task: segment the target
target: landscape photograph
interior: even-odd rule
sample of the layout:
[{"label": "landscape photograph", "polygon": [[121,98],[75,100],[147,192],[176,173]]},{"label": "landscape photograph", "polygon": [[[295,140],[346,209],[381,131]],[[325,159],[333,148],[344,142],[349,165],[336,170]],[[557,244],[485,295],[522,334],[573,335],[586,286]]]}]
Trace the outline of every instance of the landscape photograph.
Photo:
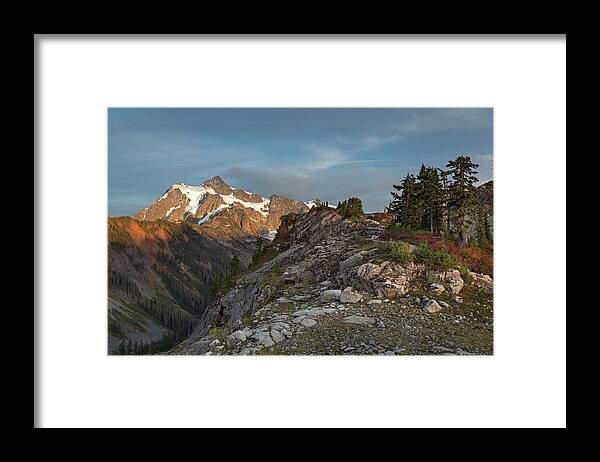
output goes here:
[{"label": "landscape photograph", "polygon": [[494,247],[493,108],[108,108],[108,247],[107,354],[112,355],[494,355],[493,254]]}]

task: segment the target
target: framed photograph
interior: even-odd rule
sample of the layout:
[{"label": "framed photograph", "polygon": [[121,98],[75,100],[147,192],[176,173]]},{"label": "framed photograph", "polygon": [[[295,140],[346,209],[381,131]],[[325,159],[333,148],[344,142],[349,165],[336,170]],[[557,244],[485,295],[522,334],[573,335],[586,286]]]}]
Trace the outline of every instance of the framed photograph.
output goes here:
[{"label": "framed photograph", "polygon": [[189,355],[488,355],[493,353],[493,251],[492,108],[110,108],[108,112],[109,213],[108,224],[108,353],[112,355],[184,354]]},{"label": "framed photograph", "polygon": [[[35,427],[374,427],[378,428],[497,427],[566,427],[566,36],[506,36],[306,36],[40,36],[35,37],[36,204]],[[266,413],[256,411],[275,402],[280,404]]]}]

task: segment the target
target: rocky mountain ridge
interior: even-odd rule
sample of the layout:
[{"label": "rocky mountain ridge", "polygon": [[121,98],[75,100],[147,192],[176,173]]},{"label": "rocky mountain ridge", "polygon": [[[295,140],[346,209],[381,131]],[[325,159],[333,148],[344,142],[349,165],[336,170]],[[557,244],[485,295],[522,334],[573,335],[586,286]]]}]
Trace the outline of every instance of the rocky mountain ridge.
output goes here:
[{"label": "rocky mountain ridge", "polygon": [[190,337],[171,350],[170,354],[212,355],[219,354],[492,354],[492,295],[493,282],[490,276],[454,268],[438,271],[416,262],[400,263],[393,259],[388,244],[379,240],[384,230],[382,225],[370,219],[348,220],[331,210],[320,210],[305,214],[289,215],[283,219],[273,246],[276,253],[271,260],[239,278],[233,288],[220,296],[207,308]]}]

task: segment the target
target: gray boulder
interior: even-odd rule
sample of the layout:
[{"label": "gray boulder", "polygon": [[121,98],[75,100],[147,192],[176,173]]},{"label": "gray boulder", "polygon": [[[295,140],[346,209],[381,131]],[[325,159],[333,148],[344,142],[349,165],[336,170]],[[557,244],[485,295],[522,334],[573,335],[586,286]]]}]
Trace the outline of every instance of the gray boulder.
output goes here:
[{"label": "gray boulder", "polygon": [[340,301],[340,302],[345,304],[348,303],[357,303],[361,301],[362,301],[363,297],[360,293],[354,291],[352,287],[347,287],[341,292]]},{"label": "gray boulder", "polygon": [[359,253],[353,255],[345,260],[341,261],[339,266],[340,272],[342,272],[350,268],[352,268],[362,263],[363,259],[363,256]]},{"label": "gray boulder", "polygon": [[285,340],[285,338],[282,333],[281,334],[278,330],[272,329],[271,329],[270,333],[272,340],[276,343],[278,343],[284,340]]},{"label": "gray boulder", "polygon": [[247,338],[246,333],[244,330],[238,330],[227,336],[226,341],[226,342],[228,346],[236,346],[243,342],[245,342]]},{"label": "gray boulder", "polygon": [[434,300],[428,300],[423,306],[423,310],[429,313],[434,313],[438,312],[442,310],[442,307]]},{"label": "gray boulder", "polygon": [[302,326],[307,327],[311,327],[317,324],[317,321],[313,319],[309,318],[304,318],[300,323]]},{"label": "gray boulder", "polygon": [[342,291],[338,289],[329,289],[331,290],[326,290],[320,294],[320,301],[323,302],[327,302],[336,301],[340,300],[340,298]]}]

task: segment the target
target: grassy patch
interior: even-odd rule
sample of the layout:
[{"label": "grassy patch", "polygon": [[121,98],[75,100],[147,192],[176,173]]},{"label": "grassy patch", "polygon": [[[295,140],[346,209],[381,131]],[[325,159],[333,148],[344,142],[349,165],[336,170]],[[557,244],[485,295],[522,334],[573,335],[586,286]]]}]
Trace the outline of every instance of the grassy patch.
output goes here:
[{"label": "grassy patch", "polygon": [[215,326],[210,328],[209,333],[210,336],[221,341],[222,342],[224,342],[226,338],[230,333],[228,328],[224,326],[220,327]]}]

